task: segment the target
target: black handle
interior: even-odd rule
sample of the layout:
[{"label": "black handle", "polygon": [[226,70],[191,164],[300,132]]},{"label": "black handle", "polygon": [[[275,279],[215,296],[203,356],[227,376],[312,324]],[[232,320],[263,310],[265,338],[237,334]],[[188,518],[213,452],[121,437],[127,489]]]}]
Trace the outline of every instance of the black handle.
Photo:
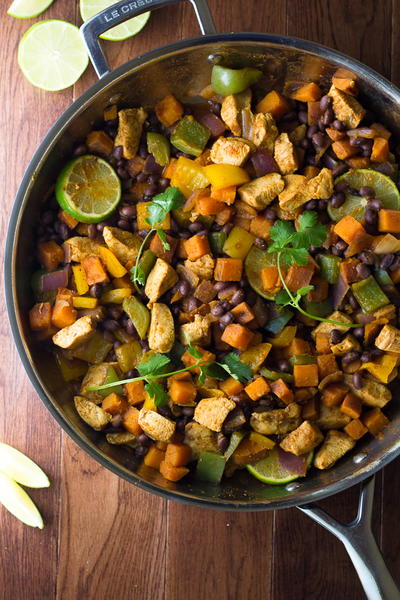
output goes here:
[{"label": "black handle", "polygon": [[[82,25],[80,29],[85,44],[91,61],[95,69],[97,74],[100,78],[109,72],[109,67],[98,37],[111,28],[145,12],[178,2],[185,0],[124,0],[113,5],[99,13]],[[203,35],[216,33],[215,25],[206,0],[186,0],[190,2],[195,12],[201,31]]]}]

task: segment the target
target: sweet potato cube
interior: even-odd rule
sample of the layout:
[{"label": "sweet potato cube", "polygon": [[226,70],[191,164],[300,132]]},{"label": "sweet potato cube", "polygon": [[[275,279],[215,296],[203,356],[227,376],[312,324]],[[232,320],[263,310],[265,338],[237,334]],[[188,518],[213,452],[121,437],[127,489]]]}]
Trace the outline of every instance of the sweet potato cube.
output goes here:
[{"label": "sweet potato cube", "polygon": [[140,404],[145,401],[145,396],[144,381],[133,381],[125,384],[124,386],[124,390],[128,400],[129,404],[136,405]]},{"label": "sweet potato cube", "polygon": [[343,68],[339,68],[332,76],[332,84],[337,88],[349,94],[353,95],[357,95],[358,91],[358,88],[355,76],[355,74]]},{"label": "sweet potato cube", "polygon": [[345,252],[346,258],[353,256],[361,252],[366,249],[370,248],[375,237],[371,235],[364,231],[358,230],[360,231],[356,231],[354,236]]},{"label": "sweet potato cube", "polygon": [[61,209],[58,213],[58,218],[64,223],[71,229],[73,229],[78,225],[79,221]]},{"label": "sweet potato cube", "polygon": [[100,258],[96,256],[88,256],[83,259],[81,263],[85,271],[88,284],[93,285],[97,283],[104,283],[109,281],[108,276],[102,262]]},{"label": "sweet potato cube", "polygon": [[128,403],[122,396],[112,392],[102,400],[102,409],[107,412],[113,415],[120,414],[126,411],[129,407]]},{"label": "sweet potato cube", "polygon": [[268,291],[270,290],[272,291],[282,286],[280,279],[278,270],[276,266],[266,266],[261,271],[261,279],[264,290]]},{"label": "sweet potato cube", "polygon": [[231,207],[227,206],[217,214],[216,213],[215,219],[215,223],[221,226],[222,226],[228,223],[232,218],[234,209]]},{"label": "sweet potato cube", "polygon": [[221,338],[222,341],[237,349],[244,351],[247,349],[253,339],[254,335],[252,331],[243,326],[239,324],[229,324],[225,329]]},{"label": "sweet potato cube", "polygon": [[189,473],[189,469],[185,467],[175,467],[171,465],[164,460],[163,460],[160,465],[159,469],[162,476],[167,480],[172,482],[176,482],[183,478],[187,474]]},{"label": "sweet potato cube", "polygon": [[349,245],[353,239],[358,231],[365,231],[363,227],[360,222],[350,215],[346,215],[334,226],[333,231]]},{"label": "sweet potato cube", "polygon": [[51,321],[54,326],[60,329],[67,327],[73,324],[77,319],[78,314],[76,309],[72,307],[70,301],[62,298],[57,298],[53,308]]},{"label": "sweet potato cube", "polygon": [[101,130],[91,131],[86,139],[86,145],[89,151],[104,156],[108,156],[112,151],[114,147],[114,140]]},{"label": "sweet potato cube", "polygon": [[236,321],[241,324],[245,325],[250,322],[255,318],[255,314],[249,305],[245,302],[242,302],[229,311],[234,315]]},{"label": "sweet potato cube", "polygon": [[41,265],[47,270],[52,271],[56,269],[60,263],[64,261],[64,250],[53,240],[45,242],[38,243],[38,258]]},{"label": "sweet potato cube", "polygon": [[380,232],[396,233],[400,233],[400,211],[387,209],[380,209],[378,215],[379,221],[378,228]]},{"label": "sweet potato cube", "polygon": [[340,160],[344,160],[349,158],[353,156],[358,153],[358,148],[351,145],[348,140],[343,139],[332,143],[332,147],[331,145],[333,151]]},{"label": "sweet potato cube", "polygon": [[269,240],[269,233],[273,222],[258,214],[255,218],[251,219],[250,224],[250,232],[257,237],[265,240]]},{"label": "sweet potato cube", "polygon": [[169,394],[171,398],[172,402],[178,405],[185,406],[194,406],[197,393],[196,387],[193,382],[189,381],[175,379],[170,382],[169,387]]},{"label": "sweet potato cube", "polygon": [[327,134],[332,141],[338,141],[342,139],[347,135],[344,131],[340,131],[336,129],[332,128],[326,128],[325,130]]},{"label": "sweet potato cube", "polygon": [[339,383],[335,383],[328,386],[323,390],[322,397],[322,402],[326,407],[331,408],[340,404],[343,400],[348,392],[348,388],[346,385]]},{"label": "sweet potato cube", "polygon": [[262,377],[259,377],[250,383],[245,387],[245,391],[250,398],[254,401],[257,400],[263,396],[267,395],[271,390],[270,386],[266,380]]},{"label": "sweet potato cube", "polygon": [[187,254],[189,260],[194,261],[198,259],[207,254],[210,254],[210,249],[208,239],[206,235],[195,235],[190,238],[184,241],[184,247]]},{"label": "sweet potato cube", "polygon": [[191,459],[191,449],[189,446],[182,443],[174,443],[172,442],[168,444],[165,455],[165,461],[171,465],[175,467],[181,467],[186,465]]},{"label": "sweet potato cube", "polygon": [[338,367],[335,355],[332,353],[327,354],[323,354],[317,355],[317,363],[319,376],[321,380],[327,376],[337,371],[338,371]]},{"label": "sweet potato cube", "polygon": [[195,208],[196,212],[203,216],[215,215],[225,208],[225,204],[221,201],[214,198],[208,195],[201,195],[196,199]]},{"label": "sweet potato cube", "polygon": [[317,364],[306,364],[304,365],[295,365],[293,369],[295,387],[317,387],[319,380],[318,368]]},{"label": "sweet potato cube", "polygon": [[222,382],[221,382],[219,386],[222,391],[229,397],[237,395],[242,391],[244,387],[242,383],[234,378],[233,377],[229,377],[229,378]]},{"label": "sweet potato cube", "polygon": [[162,259],[168,263],[170,263],[173,257],[178,245],[179,240],[169,235],[166,235],[167,241],[170,247],[169,251],[165,248],[160,238],[158,233],[156,232],[151,241],[149,248],[157,257]]},{"label": "sweet potato cube", "polygon": [[383,162],[388,160],[389,156],[389,147],[388,140],[382,137],[376,137],[373,142],[372,152],[370,158],[372,162]]},{"label": "sweet potato cube", "polygon": [[122,420],[123,427],[128,431],[137,436],[141,434],[142,430],[138,423],[139,415],[139,410],[134,406],[130,406],[123,415]]},{"label": "sweet potato cube", "polygon": [[297,89],[291,94],[291,98],[298,101],[303,102],[309,102],[316,101],[320,99],[322,94],[321,89],[316,83],[312,82]]},{"label": "sweet potato cube", "polygon": [[363,415],[362,420],[363,423],[367,428],[370,433],[376,437],[378,436],[384,427],[388,425],[389,420],[383,413],[380,408],[374,408]]},{"label": "sweet potato cube", "polygon": [[285,352],[285,356],[289,357],[304,354],[311,354],[311,347],[310,343],[303,339],[295,336],[287,347]]},{"label": "sweet potato cube", "polygon": [[183,116],[184,109],[181,103],[172,95],[168,95],[156,104],[155,109],[156,115],[160,122],[164,125],[168,127],[172,125],[177,121]]},{"label": "sweet potato cube", "polygon": [[368,430],[360,420],[356,418],[357,419],[354,419],[344,427],[344,431],[352,438],[355,440],[359,439],[368,432]]},{"label": "sweet potato cube", "polygon": [[287,99],[283,95],[276,91],[272,90],[257,104],[256,109],[257,112],[266,113],[271,113],[276,121],[283,117],[286,113],[290,111],[290,105]]},{"label": "sweet potato cube", "polygon": [[211,186],[211,197],[225,204],[230,205],[235,202],[237,186],[232,185],[227,187],[223,188],[216,189],[215,187]]},{"label": "sweet potato cube", "polygon": [[340,408],[341,411],[349,416],[353,419],[357,419],[361,415],[362,409],[362,399],[357,396],[351,392],[346,394]]},{"label": "sweet potato cube", "polygon": [[285,277],[285,282],[290,291],[296,291],[301,288],[309,285],[314,273],[314,267],[311,265],[302,266],[294,265],[289,268],[287,274]]},{"label": "sweet potato cube", "polygon": [[[216,355],[204,349],[197,345],[196,344],[196,348],[202,355],[202,361],[207,362],[212,362],[216,360]],[[181,359],[186,368],[187,367],[191,366],[198,362],[199,359],[195,358],[193,355],[186,351],[182,356]],[[200,374],[200,369],[201,368],[197,367],[192,370],[193,374],[194,373]]]},{"label": "sweet potato cube", "polygon": [[311,101],[307,103],[307,105],[308,125],[317,125],[319,121],[319,120],[322,116],[323,112],[320,106],[320,102],[318,101]]},{"label": "sweet potato cube", "polygon": [[327,333],[316,333],[315,338],[316,350],[318,354],[328,354],[331,352],[329,336]]},{"label": "sweet potato cube", "polygon": [[49,329],[51,326],[51,320],[52,310],[50,302],[43,302],[41,303],[37,303],[30,309],[29,314],[30,327],[32,331],[43,331]]},{"label": "sweet potato cube", "polygon": [[282,379],[278,379],[278,380],[271,382],[270,386],[273,393],[281,400],[287,404],[289,404],[294,401],[294,396],[293,392]]},{"label": "sweet potato cube", "polygon": [[145,456],[143,461],[145,465],[154,469],[159,470],[161,462],[165,459],[165,452],[159,449],[155,446],[152,446],[148,451]]},{"label": "sweet potato cube", "polygon": [[361,156],[359,157],[356,156],[351,158],[347,159],[347,163],[350,167],[354,169],[361,168],[369,168],[371,162],[369,157],[363,157]]},{"label": "sweet potato cube", "polygon": [[214,279],[217,281],[240,281],[242,277],[243,265],[243,260],[239,258],[217,258],[216,261],[214,273]]},{"label": "sweet potato cube", "polygon": [[319,404],[317,399],[314,395],[314,397],[308,399],[303,406],[302,411],[302,419],[311,421],[316,420],[319,416]]}]

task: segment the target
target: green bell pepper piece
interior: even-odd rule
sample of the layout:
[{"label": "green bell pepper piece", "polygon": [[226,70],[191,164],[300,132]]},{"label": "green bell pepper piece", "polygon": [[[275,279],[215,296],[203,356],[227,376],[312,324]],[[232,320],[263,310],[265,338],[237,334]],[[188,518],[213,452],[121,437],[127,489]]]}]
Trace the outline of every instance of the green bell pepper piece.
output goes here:
[{"label": "green bell pepper piece", "polygon": [[340,269],[341,258],[330,254],[319,254],[317,257],[317,261],[321,269],[320,273],[322,278],[326,280],[329,284],[333,284],[337,283],[339,277]]},{"label": "green bell pepper piece", "polygon": [[217,254],[221,254],[223,250],[223,247],[227,238],[227,234],[226,233],[221,231],[222,232],[213,232],[209,233],[208,237],[211,250],[214,255]]},{"label": "green bell pepper piece", "polygon": [[378,269],[374,271],[374,276],[380,286],[384,287],[387,286],[393,287],[393,281],[389,275],[385,270],[381,269]]},{"label": "green bell pepper piece", "polygon": [[67,382],[75,380],[85,375],[88,369],[88,365],[84,362],[78,359],[73,359],[71,360],[67,358],[61,353],[57,352],[56,355],[56,361],[60,369],[63,379]]},{"label": "green bell pepper piece", "polygon": [[234,431],[231,435],[229,444],[224,454],[224,457],[227,462],[230,457],[231,457],[247,433],[243,431]]},{"label": "green bell pepper piece", "polygon": [[147,132],[147,146],[149,153],[151,153],[158,164],[165,167],[168,163],[170,158],[170,146],[169,142],[166,137],[161,134],[152,132]]},{"label": "green bell pepper piece", "polygon": [[371,313],[380,308],[390,303],[389,299],[378,284],[372,275],[361,281],[351,284],[352,291],[356,299],[360,305],[363,312],[367,313]]},{"label": "green bell pepper piece", "polygon": [[294,379],[293,375],[289,373],[276,371],[264,367],[260,369],[260,374],[264,376],[266,378],[275,381],[279,379],[281,379],[287,383],[291,383],[295,380]]},{"label": "green bell pepper piece", "polygon": [[140,344],[136,339],[130,342],[122,345],[115,349],[115,353],[117,358],[118,364],[122,372],[125,373],[135,368],[138,363],[142,357],[142,349]]},{"label": "green bell pepper piece", "polygon": [[206,145],[211,134],[210,130],[197,121],[192,116],[188,115],[182,118],[175,127],[170,139],[172,144],[179,150],[197,157],[201,155]]},{"label": "green bell pepper piece", "polygon": [[265,326],[265,329],[272,334],[276,335],[283,329],[293,316],[293,312],[287,309],[282,309],[281,311],[277,312],[277,316],[272,318]]},{"label": "green bell pepper piece", "polygon": [[113,344],[105,340],[101,334],[97,330],[91,338],[80,346],[72,350],[72,354],[74,357],[92,364],[96,364],[104,361],[105,358],[112,348]]},{"label": "green bell pepper piece", "polygon": [[293,366],[297,365],[316,364],[317,361],[315,356],[304,354],[300,355],[295,355],[290,357],[289,359],[289,363]]},{"label": "green bell pepper piece", "polygon": [[320,317],[325,317],[333,312],[333,308],[332,299],[328,298],[320,302],[317,302],[305,300],[305,307],[307,312],[313,315]]},{"label": "green bell pepper piece", "polygon": [[260,79],[262,75],[262,71],[251,67],[247,67],[240,69],[233,69],[214,64],[212,71],[211,78],[211,87],[215,93],[225,96],[232,94],[237,94],[243,91]]},{"label": "green bell pepper piece", "polygon": [[[111,383],[118,382],[120,379],[117,374],[114,367],[110,365],[107,370],[107,374],[103,384],[107,384]],[[98,390],[97,393],[104,397],[108,396],[112,392],[118,394],[123,395],[124,393],[123,385],[119,385],[114,387],[101,390]]]},{"label": "green bell pepper piece", "polygon": [[[137,266],[141,269],[144,274],[145,280],[146,280],[156,261],[156,256],[150,249],[146,249],[143,253],[139,261],[139,265]],[[130,270],[131,275],[134,276],[135,266],[134,265]]]},{"label": "green bell pepper piece", "polygon": [[197,479],[214,483],[220,483],[225,467],[225,458],[221,455],[210,452],[201,452],[199,457],[195,474]]},{"label": "green bell pepper piece", "polygon": [[122,305],[123,309],[127,314],[131,320],[140,338],[140,339],[144,339],[146,335],[148,328],[150,324],[150,311],[145,307],[143,303],[134,296],[129,297],[124,299]]}]

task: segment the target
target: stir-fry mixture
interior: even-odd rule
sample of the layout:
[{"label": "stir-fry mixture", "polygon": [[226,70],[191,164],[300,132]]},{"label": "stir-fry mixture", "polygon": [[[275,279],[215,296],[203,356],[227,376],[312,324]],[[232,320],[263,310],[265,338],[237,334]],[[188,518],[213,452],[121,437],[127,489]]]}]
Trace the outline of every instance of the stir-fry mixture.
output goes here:
[{"label": "stir-fry mixture", "polygon": [[155,469],[173,483],[188,475],[215,483],[243,468],[266,483],[285,483],[305,474],[309,468],[328,469],[355,446],[360,438],[383,435],[389,420],[382,410],[391,399],[390,383],[397,379],[400,360],[400,331],[398,324],[400,269],[400,195],[396,185],[397,167],[391,133],[360,101],[355,75],[339,68],[327,89],[314,82],[265,91],[261,70],[247,68],[236,70],[214,65],[211,84],[188,104],[169,94],[153,107],[106,107],[103,119],[74,150],[42,212],[37,230],[37,255],[40,267],[31,280],[36,299],[29,316],[31,328],[40,340],[52,347],[65,381],[75,386],[74,406],[82,419],[111,443],[125,445],[132,454],[132,468]]}]

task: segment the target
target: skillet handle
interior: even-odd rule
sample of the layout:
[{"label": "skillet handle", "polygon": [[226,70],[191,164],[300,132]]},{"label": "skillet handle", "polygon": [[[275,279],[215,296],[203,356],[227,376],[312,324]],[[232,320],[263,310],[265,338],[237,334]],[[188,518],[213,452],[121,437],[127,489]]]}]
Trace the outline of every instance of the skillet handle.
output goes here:
[{"label": "skillet handle", "polygon": [[[91,61],[96,71],[97,75],[101,78],[109,72],[109,67],[98,37],[111,28],[122,23],[147,11],[160,8],[167,5],[182,1],[184,0],[123,0],[113,5],[94,16],[81,26],[80,30]],[[206,0],[186,0],[190,2],[195,12],[201,32],[204,35],[216,33],[215,25]]]},{"label": "skillet handle", "polygon": [[372,532],[371,523],[374,489],[374,476],[363,482],[359,502],[357,516],[353,521],[347,524],[340,523],[320,508],[312,504],[296,507],[325,528],[339,539],[344,545],[354,565],[368,600],[400,600],[400,592],[385,563]]}]

